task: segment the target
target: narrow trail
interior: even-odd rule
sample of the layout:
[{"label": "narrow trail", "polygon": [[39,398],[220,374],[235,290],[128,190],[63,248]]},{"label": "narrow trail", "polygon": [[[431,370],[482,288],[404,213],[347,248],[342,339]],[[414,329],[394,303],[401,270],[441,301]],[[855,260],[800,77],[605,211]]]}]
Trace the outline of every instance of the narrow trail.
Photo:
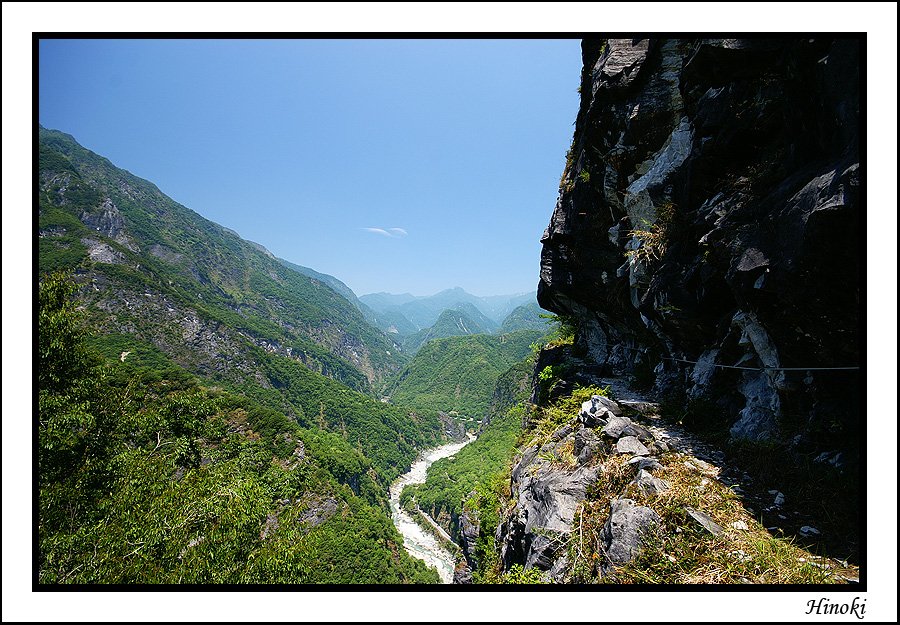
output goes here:
[{"label": "narrow trail", "polygon": [[[609,386],[612,397],[623,407],[638,413],[642,422],[657,439],[666,443],[672,450],[692,457],[691,461],[700,472],[730,488],[742,501],[746,510],[760,520],[772,535],[778,537],[794,535],[798,537],[810,537],[801,529],[811,527],[816,523],[809,515],[785,505],[784,496],[778,489],[778,484],[758,484],[750,474],[729,462],[725,452],[701,440],[681,426],[673,423],[660,414],[660,406],[656,401],[630,388],[625,378],[603,377],[598,380],[599,386]],[[835,559],[820,558],[823,566],[829,568],[832,564],[847,568],[848,562]],[[858,583],[858,578],[844,577],[847,582]]]}]

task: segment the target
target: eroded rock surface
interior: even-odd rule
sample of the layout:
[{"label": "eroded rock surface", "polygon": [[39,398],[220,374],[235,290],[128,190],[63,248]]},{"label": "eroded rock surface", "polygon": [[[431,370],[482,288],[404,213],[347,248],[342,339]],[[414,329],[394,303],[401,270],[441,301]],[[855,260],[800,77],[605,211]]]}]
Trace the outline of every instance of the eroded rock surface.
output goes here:
[{"label": "eroded rock surface", "polygon": [[[576,345],[587,361],[613,375],[640,372],[654,380],[656,394],[675,392],[708,408],[709,419],[736,438],[788,440],[800,433],[802,446],[811,451],[855,449],[858,435],[860,376],[858,371],[776,371],[782,367],[837,367],[858,365],[860,221],[859,174],[859,45],[851,40],[816,37],[800,39],[586,39],[582,45],[581,104],[556,206],[544,235],[538,299],[542,307],[577,319]],[[585,410],[586,425],[605,418]],[[747,367],[754,370],[723,368],[719,365]]]}]

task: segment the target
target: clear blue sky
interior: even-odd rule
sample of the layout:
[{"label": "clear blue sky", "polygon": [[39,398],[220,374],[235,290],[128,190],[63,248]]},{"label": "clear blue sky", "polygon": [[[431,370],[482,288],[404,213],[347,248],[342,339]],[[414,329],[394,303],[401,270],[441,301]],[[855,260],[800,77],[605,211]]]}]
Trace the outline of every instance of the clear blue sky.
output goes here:
[{"label": "clear blue sky", "polygon": [[278,256],[340,278],[359,294],[382,291],[428,294],[457,285],[479,295],[533,291],[538,280],[541,235],[553,209],[578,104],[580,44],[579,40],[43,40],[40,49],[40,123],[71,134],[83,145],[155,185],[178,202],[264,246]]}]

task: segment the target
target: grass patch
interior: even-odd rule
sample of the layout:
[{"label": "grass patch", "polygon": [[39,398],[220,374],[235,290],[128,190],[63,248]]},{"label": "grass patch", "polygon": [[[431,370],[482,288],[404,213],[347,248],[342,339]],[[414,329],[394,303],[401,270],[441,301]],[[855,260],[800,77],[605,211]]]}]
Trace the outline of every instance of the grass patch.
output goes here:
[{"label": "grass patch", "polygon": [[548,407],[536,408],[536,415],[532,418],[533,428],[524,434],[523,447],[529,447],[536,444],[541,445],[547,442],[552,434],[561,427],[575,420],[584,402],[590,399],[592,395],[609,396],[610,387],[590,386],[578,387],[568,396],[560,398]]},{"label": "grass patch", "polygon": [[[806,551],[789,539],[773,537],[760,522],[747,512],[739,498],[728,488],[716,480],[717,468],[697,466],[690,456],[679,453],[669,453],[660,460],[664,468],[658,475],[673,487],[660,495],[645,497],[636,491],[629,493],[638,503],[650,507],[660,515],[663,521],[662,531],[649,537],[644,550],[635,560],[615,571],[615,580],[620,583],[715,584],[779,584],[798,583],[802,584],[843,583],[842,575],[857,577],[859,573],[852,567],[837,567]],[[687,514],[688,507],[705,512],[723,529],[717,537],[703,528]]]}]

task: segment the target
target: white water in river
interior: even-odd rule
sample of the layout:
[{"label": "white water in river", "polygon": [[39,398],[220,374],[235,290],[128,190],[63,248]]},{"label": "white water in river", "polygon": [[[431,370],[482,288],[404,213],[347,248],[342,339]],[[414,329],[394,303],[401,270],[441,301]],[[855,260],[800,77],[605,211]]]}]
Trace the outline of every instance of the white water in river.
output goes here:
[{"label": "white water in river", "polygon": [[403,537],[404,546],[411,555],[422,560],[431,567],[436,568],[443,583],[452,583],[455,564],[455,557],[437,541],[431,532],[423,529],[405,512],[400,508],[399,501],[400,494],[406,485],[424,483],[428,467],[437,460],[452,456],[469,443],[476,439],[473,435],[468,435],[468,440],[461,442],[448,444],[423,452],[407,473],[397,478],[390,488],[390,506],[392,521]]}]

